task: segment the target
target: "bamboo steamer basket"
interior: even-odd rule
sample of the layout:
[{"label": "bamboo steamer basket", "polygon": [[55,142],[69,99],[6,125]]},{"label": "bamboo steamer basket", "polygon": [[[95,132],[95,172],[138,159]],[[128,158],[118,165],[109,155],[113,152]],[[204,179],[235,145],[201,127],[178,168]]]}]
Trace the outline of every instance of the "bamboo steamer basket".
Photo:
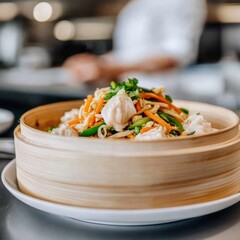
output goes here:
[{"label": "bamboo steamer basket", "polygon": [[15,130],[15,137],[17,176],[18,184],[21,191],[31,196],[58,203],[82,207],[108,209],[146,209],[179,206],[205,202],[230,196],[240,191],[240,142],[239,119],[237,115],[231,111],[220,107],[202,103],[179,101],[174,102],[177,106],[189,108],[191,114],[199,112],[219,131],[198,136],[190,136],[152,141],[139,142],[131,140],[94,139],[81,137],[77,138],[52,135],[45,131],[48,127],[59,123],[59,119],[65,112],[75,108],[79,108],[81,101],[70,101],[42,106],[26,112],[20,119],[20,125]]}]

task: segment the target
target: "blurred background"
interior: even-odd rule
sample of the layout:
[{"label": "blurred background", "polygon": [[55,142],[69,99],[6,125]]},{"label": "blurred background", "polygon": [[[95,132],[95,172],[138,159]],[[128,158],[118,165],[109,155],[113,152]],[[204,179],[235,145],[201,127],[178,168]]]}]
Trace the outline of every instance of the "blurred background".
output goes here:
[{"label": "blurred background", "polygon": [[[36,1],[26,0],[6,1],[0,0],[0,108],[9,109],[15,116],[15,121],[8,131],[0,132],[0,136],[11,136],[13,128],[17,123],[21,114],[30,108],[52,102],[83,98],[97,86],[99,86],[98,82],[86,84],[80,83],[74,86],[67,84],[70,77],[67,72],[63,71],[60,67],[67,58],[76,53],[92,53],[98,55],[111,51],[113,44],[113,35],[118,14],[128,2],[128,0],[68,0]],[[178,98],[212,103],[226,107],[238,112],[240,108],[240,13],[240,1],[207,0],[207,17],[203,32],[200,39],[198,55],[196,61],[182,70],[179,74],[179,82],[177,87],[179,91]]]}]

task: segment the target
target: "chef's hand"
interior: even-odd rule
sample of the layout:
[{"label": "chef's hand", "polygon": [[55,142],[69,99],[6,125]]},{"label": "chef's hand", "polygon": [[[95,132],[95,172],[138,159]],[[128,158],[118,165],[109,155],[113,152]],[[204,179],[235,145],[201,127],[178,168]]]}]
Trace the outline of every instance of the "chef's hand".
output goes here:
[{"label": "chef's hand", "polygon": [[91,54],[78,54],[71,57],[66,60],[63,66],[68,69],[74,74],[76,78],[82,82],[88,82],[98,80],[108,80],[118,78],[121,74],[133,72],[137,72],[148,73],[168,71],[169,70],[176,67],[178,64],[174,58],[166,56],[152,56],[148,58],[143,59],[136,63],[132,64],[123,65],[118,62],[109,54],[104,55],[99,57]]},{"label": "chef's hand", "polygon": [[74,55],[69,58],[64,62],[63,67],[71,71],[75,78],[82,82],[87,82],[94,81],[98,79],[104,78],[108,76],[108,71],[102,58],[99,57],[91,54],[76,54],[78,55]]}]

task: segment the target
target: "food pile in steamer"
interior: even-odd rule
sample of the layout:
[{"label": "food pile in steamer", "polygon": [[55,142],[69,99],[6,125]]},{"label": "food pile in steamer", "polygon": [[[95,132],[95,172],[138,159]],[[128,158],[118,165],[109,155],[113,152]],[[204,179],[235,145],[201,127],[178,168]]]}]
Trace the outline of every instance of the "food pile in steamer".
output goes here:
[{"label": "food pile in steamer", "polygon": [[78,137],[106,138],[117,139],[128,139],[140,141],[161,139],[165,138],[178,137],[190,135],[197,135],[216,131],[206,119],[199,113],[190,115],[188,109],[178,107],[174,105],[172,99],[169,95],[165,95],[165,90],[163,87],[159,88],[154,88],[150,90],[139,87],[137,79],[133,78],[125,82],[117,83],[112,81],[109,87],[96,89],[94,95],[88,95],[80,109],[73,109],[65,113],[61,118],[58,126],[52,127],[48,130],[51,134],[58,135]]}]

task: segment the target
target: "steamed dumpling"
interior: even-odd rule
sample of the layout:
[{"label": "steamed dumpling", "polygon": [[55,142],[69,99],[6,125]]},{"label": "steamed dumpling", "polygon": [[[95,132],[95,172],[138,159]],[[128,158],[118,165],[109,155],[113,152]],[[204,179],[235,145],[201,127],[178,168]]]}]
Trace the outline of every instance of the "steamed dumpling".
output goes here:
[{"label": "steamed dumpling", "polygon": [[64,123],[65,123],[77,117],[78,117],[79,111],[79,109],[73,109],[70,111],[68,111],[64,113],[64,114],[61,118],[61,122]]},{"label": "steamed dumpling", "polygon": [[124,89],[122,89],[116,95],[111,98],[103,108],[102,111],[102,116],[106,124],[111,126],[117,131],[121,131],[128,125],[128,121],[136,114],[136,110],[132,101],[130,97],[125,93]]},{"label": "steamed dumpling", "polygon": [[65,124],[62,124],[58,127],[53,129],[51,132],[52,135],[69,136],[70,137],[78,137],[78,135],[76,131],[69,127]]},{"label": "steamed dumpling", "polygon": [[196,135],[216,131],[216,129],[212,128],[211,123],[206,120],[202,115],[198,114],[195,114],[190,116],[183,122],[183,126],[187,134],[192,134]]},{"label": "steamed dumpling", "polygon": [[158,127],[153,129],[152,129],[144,133],[136,135],[135,140],[140,141],[148,141],[162,139],[162,138],[166,138],[166,135],[163,127],[161,126]]}]

